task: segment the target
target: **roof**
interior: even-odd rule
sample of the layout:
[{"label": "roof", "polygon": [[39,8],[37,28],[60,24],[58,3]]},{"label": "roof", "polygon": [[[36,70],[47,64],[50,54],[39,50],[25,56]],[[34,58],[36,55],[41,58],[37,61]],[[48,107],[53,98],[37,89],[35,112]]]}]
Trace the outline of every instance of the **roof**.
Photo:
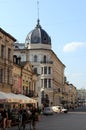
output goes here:
[{"label": "roof", "polygon": [[15,42],[16,42],[16,39],[11,35],[5,31],[1,28],[0,27],[0,32],[1,32],[6,35],[10,38]]},{"label": "roof", "polygon": [[44,29],[42,29],[41,25],[40,27],[39,19],[37,20],[37,24],[35,28],[36,29],[34,29],[30,32],[28,34],[25,41],[25,44],[40,44],[38,43],[43,44],[47,44],[51,45],[51,38],[50,37]]}]

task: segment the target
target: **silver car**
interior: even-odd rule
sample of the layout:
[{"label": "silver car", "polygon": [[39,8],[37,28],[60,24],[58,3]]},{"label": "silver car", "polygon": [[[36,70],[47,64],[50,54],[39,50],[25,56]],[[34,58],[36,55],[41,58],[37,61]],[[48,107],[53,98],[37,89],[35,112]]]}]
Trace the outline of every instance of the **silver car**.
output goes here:
[{"label": "silver car", "polygon": [[43,111],[43,114],[46,115],[53,115],[54,114],[52,108],[50,107],[45,107]]}]

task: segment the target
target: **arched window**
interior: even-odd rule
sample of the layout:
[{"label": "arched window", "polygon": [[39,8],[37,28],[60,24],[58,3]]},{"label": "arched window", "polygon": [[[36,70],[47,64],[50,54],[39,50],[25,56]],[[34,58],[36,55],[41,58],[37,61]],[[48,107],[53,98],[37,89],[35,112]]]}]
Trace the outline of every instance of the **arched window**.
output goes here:
[{"label": "arched window", "polygon": [[44,63],[46,63],[46,56],[45,54],[43,59]]},{"label": "arched window", "polygon": [[37,62],[37,55],[34,55],[34,62]]}]

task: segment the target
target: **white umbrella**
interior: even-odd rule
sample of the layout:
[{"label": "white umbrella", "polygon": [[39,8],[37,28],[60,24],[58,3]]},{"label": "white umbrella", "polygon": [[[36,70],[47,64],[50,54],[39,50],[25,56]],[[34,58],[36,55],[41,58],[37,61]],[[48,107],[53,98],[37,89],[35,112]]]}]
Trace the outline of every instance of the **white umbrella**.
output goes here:
[{"label": "white umbrella", "polygon": [[19,104],[24,103],[36,103],[36,100],[33,99],[21,94],[8,93],[0,92],[0,103],[21,103]]},{"label": "white umbrella", "polygon": [[15,101],[6,93],[0,91],[0,103],[10,103]]},{"label": "white umbrella", "polygon": [[23,103],[24,102],[22,98],[21,98],[16,94],[12,93],[8,93],[8,97],[9,96],[17,103]]},{"label": "white umbrella", "polygon": [[17,102],[21,104],[22,103],[36,103],[36,100],[33,99],[21,94],[8,93],[9,96]]},{"label": "white umbrella", "polygon": [[19,95],[17,96],[25,102],[21,102],[24,103],[36,103],[36,100],[33,99],[21,94],[17,94]]}]

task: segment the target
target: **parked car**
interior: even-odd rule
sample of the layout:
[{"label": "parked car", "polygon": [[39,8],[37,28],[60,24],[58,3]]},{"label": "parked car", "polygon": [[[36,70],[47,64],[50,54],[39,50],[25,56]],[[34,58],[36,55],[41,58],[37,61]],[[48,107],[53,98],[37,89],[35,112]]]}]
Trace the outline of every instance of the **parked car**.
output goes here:
[{"label": "parked car", "polygon": [[46,115],[53,115],[54,113],[51,107],[45,107],[43,111],[43,114]]}]

